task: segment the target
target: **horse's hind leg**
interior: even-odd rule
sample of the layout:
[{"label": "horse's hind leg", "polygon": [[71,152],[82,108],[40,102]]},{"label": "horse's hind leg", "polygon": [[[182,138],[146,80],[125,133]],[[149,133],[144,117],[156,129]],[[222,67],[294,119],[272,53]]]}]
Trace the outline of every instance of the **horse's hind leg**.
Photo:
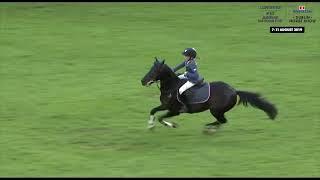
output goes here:
[{"label": "horse's hind leg", "polygon": [[223,124],[227,123],[227,120],[224,115],[225,113],[234,107],[237,101],[237,95],[234,93],[233,93],[226,99],[225,99],[221,101],[225,103],[220,103],[221,106],[218,108],[211,108],[210,110],[211,114],[215,117],[217,121],[214,121],[216,122],[206,124],[206,127],[210,127],[217,128],[221,126]]},{"label": "horse's hind leg", "polygon": [[214,121],[216,122],[206,124],[206,127],[209,128],[216,128],[216,129],[220,127],[222,124],[227,123],[227,120],[224,115],[224,112],[220,112],[216,110],[212,109],[210,109],[211,114],[215,117],[217,121]]}]

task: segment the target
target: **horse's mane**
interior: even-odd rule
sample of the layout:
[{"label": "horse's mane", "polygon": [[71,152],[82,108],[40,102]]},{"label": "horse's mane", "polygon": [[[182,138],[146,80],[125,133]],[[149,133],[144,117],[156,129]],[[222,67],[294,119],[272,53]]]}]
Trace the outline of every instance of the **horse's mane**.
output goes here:
[{"label": "horse's mane", "polygon": [[177,74],[174,72],[173,73],[172,67],[171,69],[169,65],[168,67],[168,65],[164,63],[163,66],[171,75],[174,75],[174,77],[178,78]]},{"label": "horse's mane", "polygon": [[157,61],[159,62],[155,62],[159,65],[161,65],[163,75],[167,75],[171,78],[169,79],[176,80],[178,85],[181,83],[185,82],[187,80],[180,79],[176,73],[174,72],[170,66],[164,63],[164,61],[161,62]]}]

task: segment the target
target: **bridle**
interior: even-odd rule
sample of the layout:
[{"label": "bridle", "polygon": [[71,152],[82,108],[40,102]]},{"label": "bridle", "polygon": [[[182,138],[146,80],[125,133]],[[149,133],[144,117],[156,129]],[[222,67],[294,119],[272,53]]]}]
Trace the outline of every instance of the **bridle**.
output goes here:
[{"label": "bridle", "polygon": [[[159,71],[158,69],[155,74],[159,74],[162,70],[164,65],[163,63],[160,68],[159,67]],[[155,81],[159,90],[160,90],[160,88],[159,84],[160,80],[156,80],[158,81]]]},{"label": "bridle", "polygon": [[[175,90],[168,89],[170,90],[167,90],[161,89],[161,83],[160,85],[158,84],[162,81],[158,80],[156,81],[151,81],[153,82],[148,85],[150,85],[155,82],[157,85],[157,87],[161,93],[165,94],[169,94],[171,97],[171,93]],[[161,71],[165,68],[165,64],[163,62],[163,64],[161,63],[159,68],[153,73],[152,74],[151,79],[155,79],[155,74],[158,75],[159,75]]]},{"label": "bridle", "polygon": [[[152,73],[151,79],[155,79],[155,77],[153,76],[159,75],[161,71],[162,71],[164,67],[164,63],[161,63],[160,61],[160,66],[157,70],[156,72]],[[156,80],[158,81],[153,81],[150,85],[154,82],[156,82],[158,89],[160,90],[159,84],[158,84],[160,80]],[[159,62],[156,56],[155,58],[157,62]]]},{"label": "bridle", "polygon": [[161,90],[159,86],[159,82],[161,81],[157,80],[159,81],[156,81],[157,86],[159,90]]},{"label": "bridle", "polygon": [[[159,62],[157,58],[155,57],[156,60],[160,63],[160,67],[153,73],[151,77],[153,77],[150,79],[155,79],[154,74],[159,75],[161,71],[162,71],[165,66],[164,61],[163,62]],[[156,80],[158,81],[153,81],[150,85],[155,82],[156,82],[158,88],[161,92],[161,87],[160,86],[162,85],[159,85],[160,80]],[[168,93],[169,92],[170,94],[171,90],[168,90],[170,91],[166,91],[162,93]]]}]

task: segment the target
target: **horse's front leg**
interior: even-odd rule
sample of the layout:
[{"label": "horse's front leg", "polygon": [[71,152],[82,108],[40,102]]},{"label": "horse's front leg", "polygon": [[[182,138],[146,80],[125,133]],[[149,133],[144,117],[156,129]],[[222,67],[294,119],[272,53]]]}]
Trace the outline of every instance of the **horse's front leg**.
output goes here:
[{"label": "horse's front leg", "polygon": [[156,112],[166,110],[166,107],[163,105],[159,105],[161,106],[158,106],[154,108],[150,111],[150,118],[148,122],[148,128],[150,129],[154,127],[155,127],[155,117],[154,115]]},{"label": "horse's front leg", "polygon": [[160,123],[164,125],[169,127],[176,128],[178,127],[178,124],[165,121],[163,119],[179,115],[181,113],[179,112],[174,112],[170,111],[165,114],[159,117],[159,119],[158,119]]}]

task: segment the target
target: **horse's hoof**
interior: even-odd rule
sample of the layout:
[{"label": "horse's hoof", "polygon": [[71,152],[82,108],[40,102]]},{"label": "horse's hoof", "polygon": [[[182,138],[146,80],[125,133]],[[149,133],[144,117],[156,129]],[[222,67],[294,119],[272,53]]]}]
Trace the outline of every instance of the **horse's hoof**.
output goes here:
[{"label": "horse's hoof", "polygon": [[216,130],[218,129],[212,128],[205,128],[204,130],[203,128],[203,133],[206,134],[213,134],[218,131]]},{"label": "horse's hoof", "polygon": [[172,127],[174,128],[178,128],[180,126],[176,123],[172,122]]},{"label": "horse's hoof", "polygon": [[218,125],[209,125],[204,127],[206,128],[204,129],[216,129],[216,130],[220,128],[222,126]]},{"label": "horse's hoof", "polygon": [[203,128],[203,133],[207,134],[211,134],[216,133],[221,126],[219,125],[208,125],[210,126],[205,126],[204,130]]},{"label": "horse's hoof", "polygon": [[148,128],[149,130],[153,130],[155,128],[155,124],[151,124],[153,125],[149,125]]}]

